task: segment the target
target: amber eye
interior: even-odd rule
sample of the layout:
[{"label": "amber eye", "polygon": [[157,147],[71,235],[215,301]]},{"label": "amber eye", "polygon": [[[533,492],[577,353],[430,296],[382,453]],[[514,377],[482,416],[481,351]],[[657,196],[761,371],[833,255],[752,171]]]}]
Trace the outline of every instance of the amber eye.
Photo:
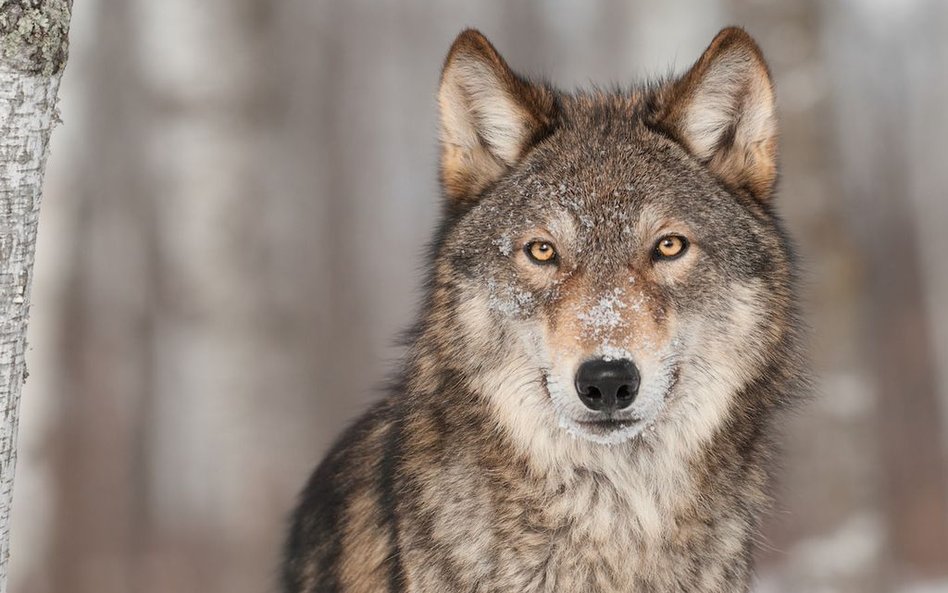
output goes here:
[{"label": "amber eye", "polygon": [[556,262],[556,251],[551,243],[544,241],[533,241],[525,245],[524,250],[530,259],[537,263],[544,264],[550,264]]},{"label": "amber eye", "polygon": [[667,235],[659,240],[655,247],[653,255],[654,259],[673,259],[682,255],[688,249],[688,242],[685,237],[678,235]]}]

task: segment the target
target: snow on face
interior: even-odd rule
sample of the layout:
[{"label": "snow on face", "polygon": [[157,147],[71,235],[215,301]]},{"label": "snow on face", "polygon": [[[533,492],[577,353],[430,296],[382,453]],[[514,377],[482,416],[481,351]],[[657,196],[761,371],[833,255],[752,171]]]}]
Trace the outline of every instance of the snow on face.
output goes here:
[{"label": "snow on face", "polygon": [[500,254],[504,256],[511,256],[513,249],[513,241],[508,235],[503,235],[492,240],[492,244],[497,247]]},{"label": "snow on face", "polygon": [[487,286],[489,295],[488,302],[490,309],[498,312],[507,317],[517,317],[523,314],[524,308],[534,303],[534,295],[530,292],[517,287],[506,285],[499,285],[495,280],[489,280]]},{"label": "snow on face", "polygon": [[577,315],[578,319],[587,333],[592,337],[597,339],[611,331],[623,326],[625,322],[620,311],[628,306],[622,299],[623,293],[621,288],[616,288],[610,292],[602,295],[588,310],[582,311]]}]

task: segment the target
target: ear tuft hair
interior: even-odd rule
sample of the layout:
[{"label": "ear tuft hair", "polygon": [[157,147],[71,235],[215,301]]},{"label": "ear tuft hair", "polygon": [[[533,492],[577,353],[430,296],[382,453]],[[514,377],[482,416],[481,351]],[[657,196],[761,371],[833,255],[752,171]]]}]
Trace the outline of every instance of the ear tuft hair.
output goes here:
[{"label": "ear tuft hair", "polygon": [[487,39],[476,30],[468,29],[459,35],[450,49],[443,68],[438,98],[440,112],[441,160],[441,178],[445,192],[455,203],[473,201],[487,185],[495,181],[520,160],[531,146],[552,127],[555,99],[552,91],[542,86],[532,84],[514,73]]},{"label": "ear tuft hair", "polygon": [[660,91],[660,124],[725,183],[732,187],[745,190],[763,202],[771,196],[776,178],[776,158],[777,130],[773,86],[767,65],[758,46],[751,36],[740,28],[732,27],[722,30],[691,69],[683,76]]}]

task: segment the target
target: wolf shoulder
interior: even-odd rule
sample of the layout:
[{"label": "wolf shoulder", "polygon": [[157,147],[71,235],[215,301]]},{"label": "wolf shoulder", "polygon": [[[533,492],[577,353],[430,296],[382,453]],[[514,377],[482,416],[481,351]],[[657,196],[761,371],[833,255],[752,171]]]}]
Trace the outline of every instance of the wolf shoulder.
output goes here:
[{"label": "wolf shoulder", "polygon": [[[291,529],[285,545],[282,583],[284,593],[332,593],[388,590],[392,577],[392,518],[393,511],[391,454],[398,411],[392,395],[375,405],[346,430],[312,474],[300,497],[298,505],[291,519]],[[347,549],[358,549],[362,551],[357,562],[346,554]]]}]

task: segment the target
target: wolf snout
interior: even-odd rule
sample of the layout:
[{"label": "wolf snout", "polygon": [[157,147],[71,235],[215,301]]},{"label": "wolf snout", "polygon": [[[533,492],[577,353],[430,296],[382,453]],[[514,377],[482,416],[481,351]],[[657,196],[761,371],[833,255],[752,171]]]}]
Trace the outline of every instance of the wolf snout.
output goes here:
[{"label": "wolf snout", "polygon": [[594,411],[613,412],[626,408],[635,400],[640,384],[640,374],[634,363],[628,359],[609,360],[601,358],[587,361],[581,364],[576,374],[575,385],[580,399],[586,407]]}]

